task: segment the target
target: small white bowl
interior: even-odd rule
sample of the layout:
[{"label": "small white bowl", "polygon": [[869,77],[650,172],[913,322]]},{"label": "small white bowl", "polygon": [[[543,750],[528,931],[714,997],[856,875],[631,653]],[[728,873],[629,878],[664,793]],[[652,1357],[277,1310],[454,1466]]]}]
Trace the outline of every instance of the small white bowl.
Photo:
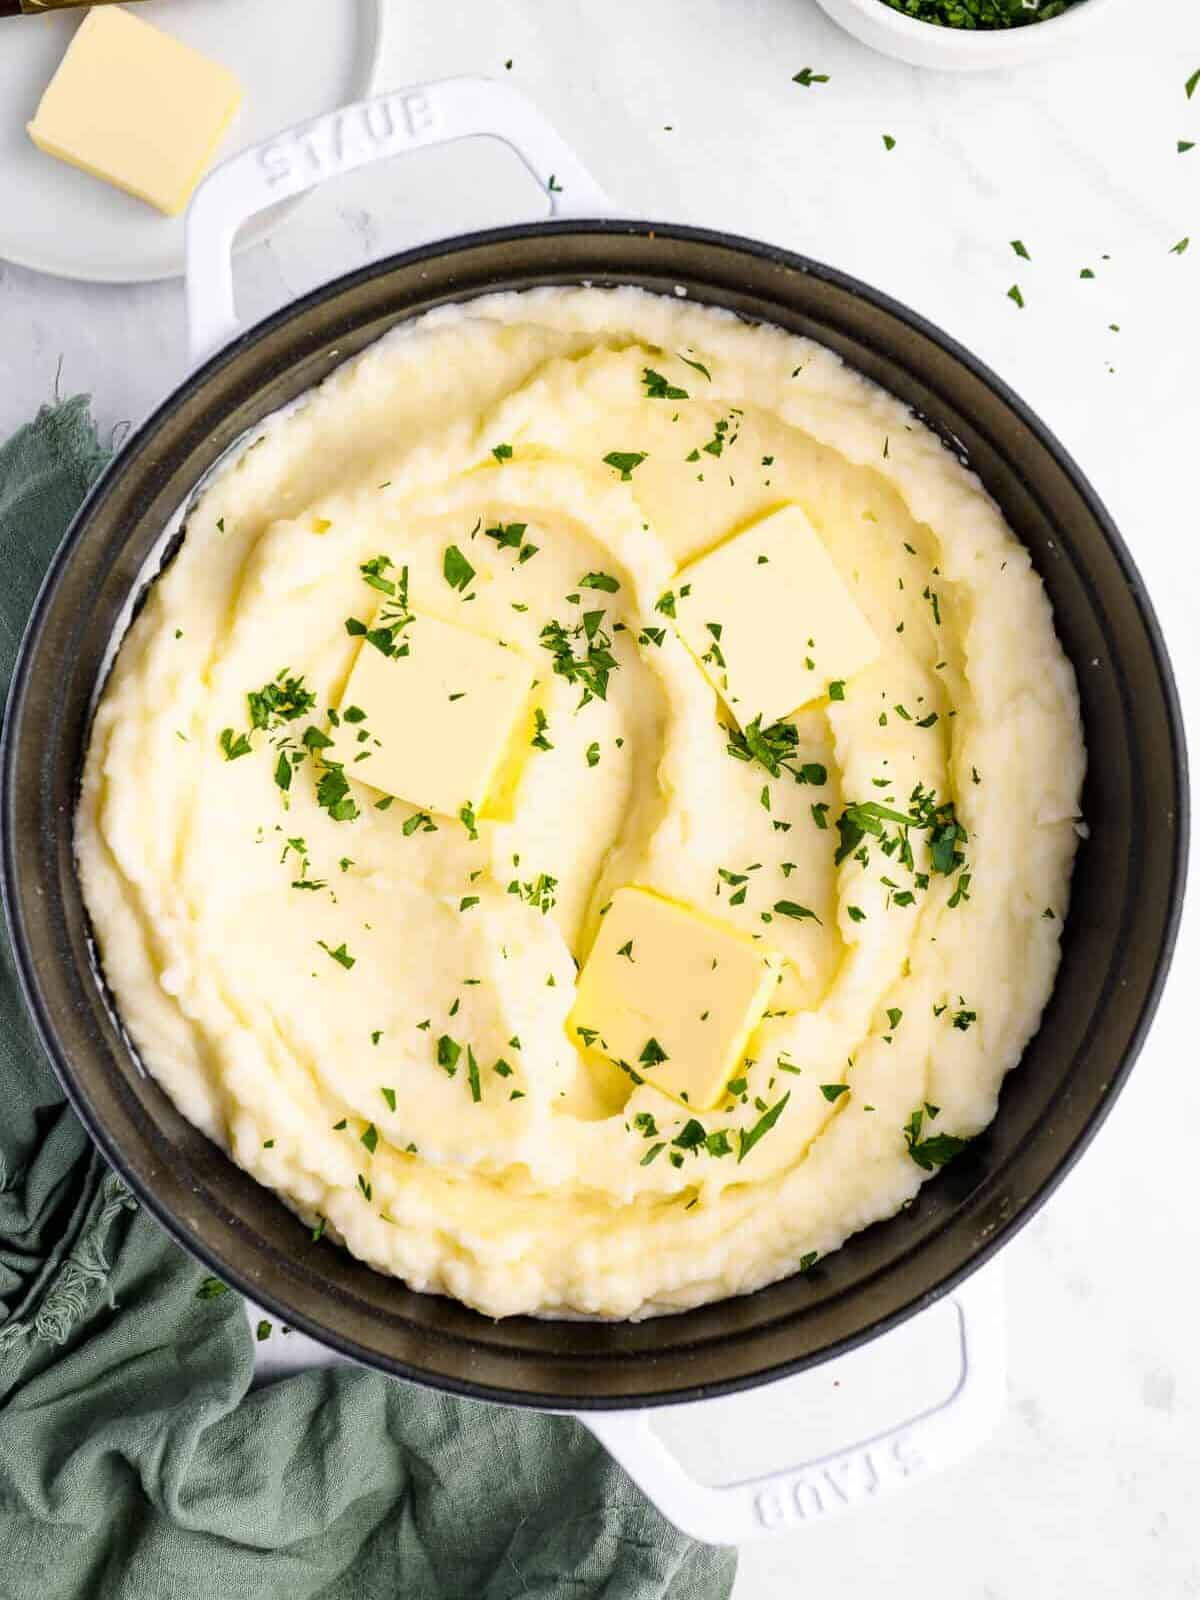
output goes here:
[{"label": "small white bowl", "polygon": [[857,39],[881,52],[914,65],[949,71],[976,71],[1013,66],[1053,56],[1069,48],[1091,30],[1113,18],[1122,0],[1082,0],[1058,18],[1008,29],[968,30],[921,21],[894,10],[882,0],[817,0],[824,11]]}]

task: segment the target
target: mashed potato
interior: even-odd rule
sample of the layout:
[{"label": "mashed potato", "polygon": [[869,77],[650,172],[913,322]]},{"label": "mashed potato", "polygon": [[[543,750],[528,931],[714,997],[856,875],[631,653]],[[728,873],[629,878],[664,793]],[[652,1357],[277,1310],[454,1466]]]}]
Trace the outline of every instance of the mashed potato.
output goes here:
[{"label": "mashed potato", "polygon": [[[183,1112],[311,1225],[376,1268],[499,1316],[525,1312],[635,1318],[746,1292],[805,1266],[903,1204],[995,1111],[999,1086],[1039,1023],[1059,959],[1084,761],[1075,685],[1039,577],[979,483],[908,410],[818,345],[678,300],[580,288],[492,296],[406,324],[333,374],[214,477],[188,515],[185,540],[126,637],[96,713],[77,821],[77,856],[107,978],[139,1052]],[[320,738],[340,697],[379,595],[367,580],[378,557],[407,572],[412,606],[502,641],[528,660],[542,718],[522,729],[478,818],[424,814],[323,763]],[[599,1074],[567,1034],[577,972],[614,890],[636,883],[770,940],[784,974],[728,1095],[696,1116],[639,1078]],[[736,728],[659,603],[683,563],[787,503],[802,507],[883,647],[877,662],[788,720],[785,766],[735,758]],[[602,699],[556,671],[547,626],[577,627],[580,605],[601,610],[614,661]],[[449,546],[475,570],[466,589],[447,580]],[[580,594],[581,577],[598,571],[619,585]],[[806,647],[800,616],[779,657]],[[812,909],[805,919],[773,913],[780,900]]]}]

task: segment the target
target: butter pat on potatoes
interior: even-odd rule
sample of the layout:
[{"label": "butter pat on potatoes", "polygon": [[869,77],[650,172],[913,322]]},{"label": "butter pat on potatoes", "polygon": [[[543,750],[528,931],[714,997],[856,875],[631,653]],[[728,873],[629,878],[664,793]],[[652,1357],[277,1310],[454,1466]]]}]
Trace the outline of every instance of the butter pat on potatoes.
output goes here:
[{"label": "butter pat on potatoes", "polygon": [[145,201],[171,216],[183,211],[242,101],[241,89],[233,72],[116,5],[92,9],[79,27],[28,128],[31,139],[42,150]]},{"label": "butter pat on potatoes", "polygon": [[743,932],[638,887],[616,890],[580,976],[569,1030],[584,1048],[623,1065],[668,1096],[700,1111],[716,1105],[738,1066],[776,986],[783,959]]},{"label": "butter pat on potatoes", "polygon": [[529,664],[515,649],[427,615],[413,615],[392,638],[393,655],[364,638],[342,696],[331,756],[344,765],[348,776],[421,808],[455,817],[467,806],[481,810],[530,696],[532,672]]},{"label": "butter pat on potatoes", "polygon": [[814,529],[798,506],[790,505],[756,523],[679,572],[675,606],[680,635],[742,727],[759,716],[767,726],[828,693],[829,682],[848,679],[878,658],[879,641]]}]

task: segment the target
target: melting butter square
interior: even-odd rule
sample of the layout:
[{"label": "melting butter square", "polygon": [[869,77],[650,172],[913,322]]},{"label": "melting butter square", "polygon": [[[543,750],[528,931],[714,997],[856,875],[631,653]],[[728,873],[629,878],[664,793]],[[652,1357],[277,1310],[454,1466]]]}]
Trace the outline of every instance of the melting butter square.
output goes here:
[{"label": "melting butter square", "polygon": [[830,681],[848,679],[879,656],[879,641],[800,507],[788,506],[763,519],[679,572],[675,585],[678,631],[741,726],[760,716],[765,727],[827,693]]},{"label": "melting butter square", "polygon": [[241,89],[235,76],[226,68],[118,6],[92,9],[79,27],[27,130],[38,148],[139,197],[170,216],[183,210],[241,102]]},{"label": "melting butter square", "polygon": [[775,989],[783,958],[740,931],[639,887],[616,890],[580,976],[567,1029],[582,1047],[623,1063],[667,1095],[699,1111],[714,1106],[741,1063],[745,1048]]},{"label": "melting butter square", "polygon": [[409,653],[391,658],[364,640],[341,698],[331,757],[344,764],[347,776],[424,809],[456,817],[465,804],[480,811],[530,695],[532,670],[517,650],[427,615],[415,615],[402,632]]}]

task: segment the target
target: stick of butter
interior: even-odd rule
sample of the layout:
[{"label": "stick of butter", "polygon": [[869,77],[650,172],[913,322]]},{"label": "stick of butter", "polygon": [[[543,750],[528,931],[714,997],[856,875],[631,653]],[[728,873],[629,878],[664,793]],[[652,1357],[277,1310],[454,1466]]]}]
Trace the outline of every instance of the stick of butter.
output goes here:
[{"label": "stick of butter", "polygon": [[242,101],[240,85],[230,70],[117,6],[92,9],[79,27],[56,73],[46,89],[28,131],[37,147],[152,204],[169,216],[182,212]]},{"label": "stick of butter", "polygon": [[621,1064],[668,1096],[700,1111],[719,1101],[775,989],[783,958],[741,931],[641,888],[627,887],[615,892],[579,978],[568,1031],[583,1047]]},{"label": "stick of butter", "polygon": [[678,632],[742,727],[758,716],[766,726],[827,693],[830,681],[848,679],[879,656],[879,641],[825,548],[799,507],[790,505],[762,519],[679,572],[676,606]]},{"label": "stick of butter", "polygon": [[402,630],[404,653],[388,656],[367,639],[360,648],[341,698],[331,755],[344,766],[348,776],[416,806],[454,817],[466,806],[480,812],[530,697],[533,673],[529,664],[515,649],[427,615],[412,615]]}]

